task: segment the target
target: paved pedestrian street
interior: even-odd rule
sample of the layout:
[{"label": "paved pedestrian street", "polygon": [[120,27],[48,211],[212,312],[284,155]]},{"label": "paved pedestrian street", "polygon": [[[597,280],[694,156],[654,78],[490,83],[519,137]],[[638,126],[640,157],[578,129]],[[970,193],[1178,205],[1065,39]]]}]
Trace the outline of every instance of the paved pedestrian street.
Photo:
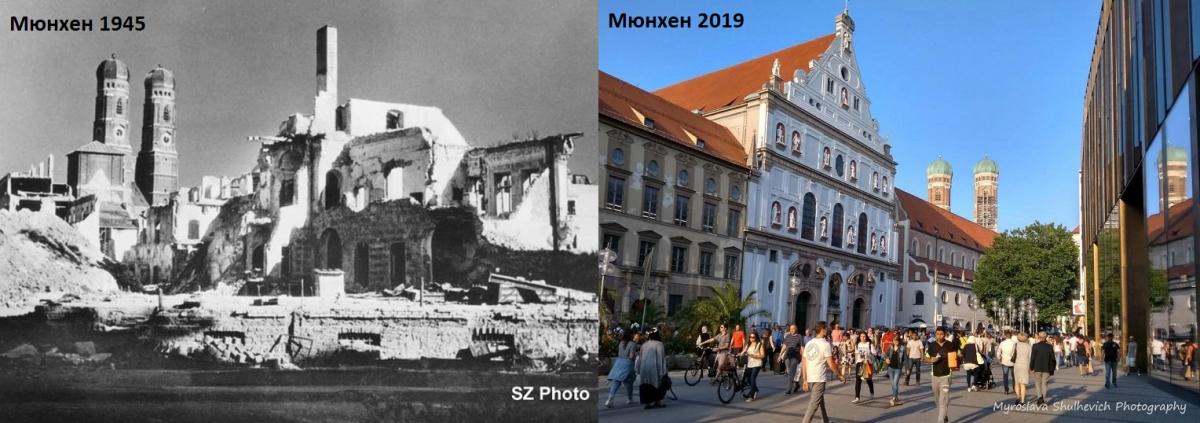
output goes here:
[{"label": "paved pedestrian street", "polygon": [[[1080,376],[1074,367],[1059,369],[1051,379],[1046,407],[1006,411],[995,405],[1011,406],[1014,397],[1003,393],[998,365],[994,370],[997,386],[989,391],[966,392],[965,374],[960,371],[954,374],[949,416],[951,422],[1151,422],[1200,422],[1200,395],[1158,381],[1150,382],[1148,376],[1119,376],[1117,389],[1104,389],[1101,368],[1092,376]],[[671,376],[678,400],[668,400],[666,408],[646,410],[637,402],[637,388],[633,389],[635,404],[627,405],[623,386],[611,409],[603,408],[609,382],[602,377],[596,395],[601,421],[638,422],[715,422],[719,421],[794,422],[802,419],[809,400],[808,393],[786,395],[786,376],[765,373],[759,377],[760,393],[757,400],[746,403],[739,394],[731,404],[721,404],[717,397],[715,388],[707,377],[694,387],[683,383],[683,371],[672,371]],[[851,378],[845,383],[835,381],[829,384],[826,393],[827,408],[832,422],[933,422],[938,414],[932,402],[927,366],[920,385],[904,386],[901,380],[900,403],[894,407],[889,406],[890,383],[883,375],[874,378],[875,396],[871,399],[865,383],[862,388],[862,403],[852,404],[855,384]],[[1031,380],[1027,402],[1032,405],[1035,400],[1035,387]],[[819,411],[814,421],[821,422]]]}]

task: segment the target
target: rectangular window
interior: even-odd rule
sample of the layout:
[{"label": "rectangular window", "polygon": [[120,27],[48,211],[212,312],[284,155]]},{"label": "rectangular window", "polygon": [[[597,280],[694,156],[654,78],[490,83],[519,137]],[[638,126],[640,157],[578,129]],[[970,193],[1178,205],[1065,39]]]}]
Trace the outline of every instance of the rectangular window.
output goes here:
[{"label": "rectangular window", "polygon": [[701,251],[699,265],[700,265],[699,272],[701,275],[708,276],[713,276],[713,259],[714,255],[712,251]]},{"label": "rectangular window", "polygon": [[572,216],[576,214],[576,204],[575,200],[569,200],[568,203],[568,215]]},{"label": "rectangular window", "polygon": [[772,262],[777,262],[778,255],[778,251],[776,250],[769,250],[769,261]]},{"label": "rectangular window", "polygon": [[681,246],[672,246],[671,257],[671,262],[670,271],[681,273],[686,272],[686,265],[687,247]]},{"label": "rectangular window", "polygon": [[653,241],[642,240],[639,244],[638,260],[637,263],[638,267],[644,267],[645,261],[648,257],[653,263],[653,252],[655,245]]},{"label": "rectangular window", "polygon": [[716,205],[711,203],[706,202],[703,206],[702,215],[702,230],[706,232],[714,232]]},{"label": "rectangular window", "polygon": [[860,109],[860,99],[857,97],[856,96],[853,100],[853,108],[856,112],[857,111]]},{"label": "rectangular window", "polygon": [[669,296],[668,307],[668,316],[673,316],[682,308],[683,302],[683,295],[675,295],[673,294]]},{"label": "rectangular window", "polygon": [[738,237],[740,234],[740,210],[734,209],[730,209],[727,218],[727,236],[734,237]]},{"label": "rectangular window", "polygon": [[739,276],[738,266],[739,264],[739,257],[736,255],[731,255],[727,254],[725,257],[725,268],[724,277],[727,279],[740,279]]},{"label": "rectangular window", "polygon": [[674,224],[680,226],[687,226],[688,224],[689,204],[690,198],[682,195],[677,195],[676,197],[674,215]]},{"label": "rectangular window", "polygon": [[898,305],[898,311],[903,311],[903,302],[904,304],[903,297],[903,288],[899,288],[898,295],[898,300],[899,298]]},{"label": "rectangular window", "polygon": [[617,210],[622,210],[624,203],[625,179],[617,176],[610,175],[608,178],[606,198],[605,206],[610,209]]},{"label": "rectangular window", "polygon": [[659,196],[659,188],[645,185],[644,192],[642,210],[642,216],[648,218],[657,219],[658,214]]},{"label": "rectangular window", "polygon": [[832,94],[834,91],[834,82],[832,78],[827,78],[826,83],[826,92]]},{"label": "rectangular window", "polygon": [[607,233],[603,235],[603,247],[611,250],[619,256],[620,250],[619,251],[620,245],[621,236],[619,235],[609,234]]}]

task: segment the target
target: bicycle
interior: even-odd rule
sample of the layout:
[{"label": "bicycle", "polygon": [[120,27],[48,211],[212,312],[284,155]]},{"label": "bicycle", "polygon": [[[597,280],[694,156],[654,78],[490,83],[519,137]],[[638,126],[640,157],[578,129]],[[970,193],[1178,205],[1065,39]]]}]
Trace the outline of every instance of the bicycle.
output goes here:
[{"label": "bicycle", "polygon": [[734,395],[748,389],[749,385],[745,379],[746,364],[740,359],[744,356],[739,355],[736,359],[735,369],[719,371],[717,378],[717,391],[718,399],[724,404],[728,404],[734,399]]},{"label": "bicycle", "polygon": [[709,368],[708,359],[712,353],[711,349],[705,348],[701,348],[701,353],[685,371],[684,376],[685,383],[689,386],[694,386],[700,382]]}]

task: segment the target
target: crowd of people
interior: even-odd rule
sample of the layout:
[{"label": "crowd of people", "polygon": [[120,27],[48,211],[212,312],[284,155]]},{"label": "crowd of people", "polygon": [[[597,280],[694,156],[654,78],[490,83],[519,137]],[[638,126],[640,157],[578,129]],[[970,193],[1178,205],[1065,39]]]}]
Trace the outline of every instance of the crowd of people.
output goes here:
[{"label": "crowd of people", "polygon": [[[951,380],[955,371],[962,371],[966,374],[968,392],[996,387],[992,372],[994,364],[1000,369],[1003,392],[1018,406],[1032,398],[1039,406],[1045,405],[1051,376],[1060,368],[1077,367],[1081,375],[1093,376],[1096,366],[1104,366],[1105,388],[1116,388],[1118,364],[1122,348],[1110,333],[1097,343],[1085,337],[1071,334],[1063,336],[1008,330],[1001,331],[898,328],[843,329],[837,324],[818,323],[812,327],[801,329],[795,325],[745,328],[740,325],[717,325],[715,332],[702,325],[695,339],[695,345],[710,379],[722,372],[734,372],[746,387],[743,394],[747,402],[756,400],[759,394],[758,379],[763,372],[786,376],[789,382],[783,396],[806,392],[810,395],[804,421],[811,421],[818,411],[828,420],[824,397],[827,381],[854,379],[854,404],[863,403],[863,384],[869,400],[875,397],[874,379],[884,376],[891,387],[888,396],[890,407],[900,403],[900,385],[922,384],[922,373],[927,371],[933,401],[938,411],[938,421],[948,421]],[[610,392],[603,406],[612,408],[622,386],[626,387],[627,403],[633,403],[633,388],[638,385],[641,403],[648,409],[663,407],[662,399],[670,385],[662,342],[658,330],[642,331],[624,330],[618,349],[618,355],[609,374]],[[1032,395],[1026,389],[1032,381],[1035,389]],[[1189,359],[1194,360],[1195,348],[1191,347]]]}]

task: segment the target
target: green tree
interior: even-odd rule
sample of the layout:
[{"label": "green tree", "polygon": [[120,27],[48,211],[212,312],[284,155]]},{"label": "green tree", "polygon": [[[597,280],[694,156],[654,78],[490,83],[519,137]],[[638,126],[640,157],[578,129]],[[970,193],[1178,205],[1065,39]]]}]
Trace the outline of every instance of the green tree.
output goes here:
[{"label": "green tree", "polygon": [[[1061,225],[1035,222],[1025,227],[1011,230],[998,235],[990,248],[978,264],[973,289],[981,305],[989,305],[993,299],[1003,304],[1006,298],[1011,296],[1014,300],[1034,299],[1039,311],[1039,321],[1050,322],[1057,316],[1069,313],[1071,300],[1075,298],[1074,291],[1078,285],[1078,251],[1069,231]],[[983,307],[991,314],[990,307]]]},{"label": "green tree", "polygon": [[691,303],[681,312],[677,322],[680,328],[690,334],[698,333],[701,325],[709,325],[711,330],[715,331],[717,325],[724,324],[731,328],[737,324],[744,325],[748,318],[761,315],[770,318],[770,312],[760,309],[752,310],[758,303],[755,290],[742,297],[739,293],[739,289],[731,283],[727,283],[719,287],[708,287],[712,294],[708,298]]},{"label": "green tree", "polygon": [[645,327],[652,327],[665,322],[665,314],[657,304],[647,299],[646,301],[635,303],[625,315],[624,322],[637,322],[640,326],[643,319],[643,307],[645,307],[645,312],[644,317]]}]

